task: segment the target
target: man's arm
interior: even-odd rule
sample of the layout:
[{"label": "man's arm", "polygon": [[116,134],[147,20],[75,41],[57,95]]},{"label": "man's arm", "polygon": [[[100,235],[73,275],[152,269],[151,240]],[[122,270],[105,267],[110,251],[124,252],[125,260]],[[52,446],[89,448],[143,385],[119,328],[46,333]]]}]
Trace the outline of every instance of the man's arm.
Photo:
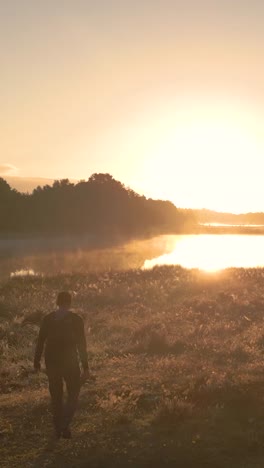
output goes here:
[{"label": "man's arm", "polygon": [[84,323],[81,317],[79,317],[78,330],[77,343],[77,347],[80,359],[84,373],[88,375],[89,374],[88,357],[87,352],[86,339],[84,329]]},{"label": "man's arm", "polygon": [[47,337],[47,323],[46,316],[43,320],[40,328],[36,346],[34,360],[34,367],[36,370],[40,370],[40,362],[44,346],[45,341]]}]

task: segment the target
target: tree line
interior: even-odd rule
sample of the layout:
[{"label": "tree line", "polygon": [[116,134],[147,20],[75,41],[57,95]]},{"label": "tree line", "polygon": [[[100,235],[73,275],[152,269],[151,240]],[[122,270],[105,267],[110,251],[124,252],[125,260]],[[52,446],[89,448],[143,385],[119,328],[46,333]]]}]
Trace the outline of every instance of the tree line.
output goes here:
[{"label": "tree line", "polygon": [[80,234],[89,233],[97,235],[126,236],[136,236],[166,233],[173,233],[186,231],[195,222],[192,213],[181,211],[170,201],[156,200],[140,195],[120,182],[116,180],[109,174],[93,174],[87,181],[83,180],[75,184],[66,179],[54,181],[53,185],[38,186],[31,194],[19,192],[11,188],[5,180],[0,177],[0,233],[54,234]]},{"label": "tree line", "polygon": [[237,214],[221,212],[216,212],[212,210],[204,209],[199,210],[192,210],[198,222],[203,223],[221,223],[233,225],[240,225],[238,224],[245,225],[245,224],[252,225],[264,225],[264,212],[252,212]]}]

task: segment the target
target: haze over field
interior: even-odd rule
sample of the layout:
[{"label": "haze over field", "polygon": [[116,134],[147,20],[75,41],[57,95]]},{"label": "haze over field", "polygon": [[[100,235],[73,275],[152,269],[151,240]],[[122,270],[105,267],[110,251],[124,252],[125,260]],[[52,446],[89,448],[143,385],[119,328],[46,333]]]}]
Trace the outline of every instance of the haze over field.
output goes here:
[{"label": "haze over field", "polygon": [[263,172],[264,140],[263,123],[264,69],[263,65],[264,37],[263,23],[264,5],[261,0],[208,1],[148,0],[138,2],[111,0],[88,1],[49,0],[42,2],[13,0],[0,3],[1,110],[0,123],[2,131],[0,142],[1,161],[0,174],[10,182],[8,176],[22,179],[12,179],[12,185],[32,189],[32,178],[58,179],[67,177],[77,180],[85,178],[96,172],[108,172],[140,193],[153,198],[168,199],[180,207],[209,208],[214,210],[234,212],[264,211],[263,198]]},{"label": "haze over field", "polygon": [[0,0],[0,52],[1,74],[0,101],[0,423],[0,468],[42,467],[67,468],[162,468],[264,468],[263,332],[264,288],[264,211],[263,172],[264,150],[264,0]]}]

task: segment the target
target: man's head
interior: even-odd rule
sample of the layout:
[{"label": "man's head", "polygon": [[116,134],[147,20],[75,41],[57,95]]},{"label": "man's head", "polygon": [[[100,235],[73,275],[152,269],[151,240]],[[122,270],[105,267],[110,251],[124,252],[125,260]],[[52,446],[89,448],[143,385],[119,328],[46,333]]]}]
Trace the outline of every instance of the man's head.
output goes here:
[{"label": "man's head", "polygon": [[57,297],[57,301],[56,302],[59,307],[65,308],[69,308],[71,304],[71,299],[72,301],[71,295],[70,293],[66,291],[63,291],[59,293]]}]

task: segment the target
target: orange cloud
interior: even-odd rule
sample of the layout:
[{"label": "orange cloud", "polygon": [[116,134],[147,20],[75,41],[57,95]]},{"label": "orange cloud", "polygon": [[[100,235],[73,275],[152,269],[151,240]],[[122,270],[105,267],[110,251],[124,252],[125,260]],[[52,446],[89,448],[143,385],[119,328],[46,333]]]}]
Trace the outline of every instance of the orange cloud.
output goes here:
[{"label": "orange cloud", "polygon": [[13,174],[13,175],[17,173],[18,169],[14,166],[10,164],[0,164],[0,175],[11,174],[9,175]]}]

